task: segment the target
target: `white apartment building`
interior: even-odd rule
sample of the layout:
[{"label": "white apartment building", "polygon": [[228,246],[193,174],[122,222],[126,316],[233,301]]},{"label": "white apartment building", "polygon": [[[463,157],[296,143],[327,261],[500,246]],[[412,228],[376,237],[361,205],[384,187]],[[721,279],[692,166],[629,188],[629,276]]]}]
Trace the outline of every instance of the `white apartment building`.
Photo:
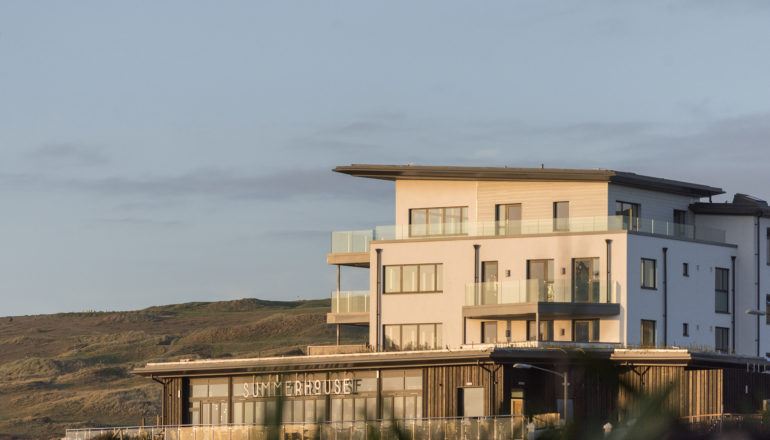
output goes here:
[{"label": "white apartment building", "polygon": [[648,347],[674,347],[762,357],[770,350],[770,333],[765,317],[765,304],[770,297],[770,247],[770,209],[764,201],[738,194],[732,203],[711,203],[711,197],[725,193],[720,188],[611,170],[537,169],[393,165],[355,165],[336,167],[335,172],[395,182],[394,224],[365,231],[334,232],[329,264],[370,268],[370,288],[362,292],[334,292],[328,323],[370,325],[370,346],[383,351],[498,345],[537,347],[552,343],[623,348]]}]

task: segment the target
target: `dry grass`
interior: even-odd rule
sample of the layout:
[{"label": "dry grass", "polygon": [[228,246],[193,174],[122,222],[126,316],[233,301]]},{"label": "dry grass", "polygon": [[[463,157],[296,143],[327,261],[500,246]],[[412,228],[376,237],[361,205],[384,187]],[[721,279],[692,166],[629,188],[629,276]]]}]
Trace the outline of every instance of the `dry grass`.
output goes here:
[{"label": "dry grass", "polygon": [[[160,408],[159,386],[152,381],[130,375],[130,370],[149,361],[175,360],[181,358],[199,358],[296,354],[312,344],[334,343],[334,328],[325,324],[325,315],[329,308],[329,300],[285,302],[243,299],[235,301],[207,303],[192,303],[155,307],[139,311],[78,313],[0,318],[0,439],[37,439],[60,438],[67,428],[119,425],[153,424]],[[366,338],[365,329],[346,329],[346,343],[362,343]]]}]

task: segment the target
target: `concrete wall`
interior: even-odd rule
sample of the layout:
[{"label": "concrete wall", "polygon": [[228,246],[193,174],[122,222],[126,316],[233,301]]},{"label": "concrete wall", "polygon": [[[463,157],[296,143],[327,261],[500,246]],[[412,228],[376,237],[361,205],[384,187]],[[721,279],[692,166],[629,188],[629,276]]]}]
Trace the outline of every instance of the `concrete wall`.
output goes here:
[{"label": "concrete wall", "polygon": [[[731,314],[715,313],[715,267],[730,268],[732,255],[736,253],[736,248],[695,242],[629,234],[628,247],[628,274],[627,299],[628,345],[639,345],[641,341],[641,320],[656,320],[657,345],[662,346],[664,340],[663,333],[663,248],[668,247],[668,346],[692,346],[713,348],[715,344],[714,326],[731,328]],[[657,260],[657,290],[641,289],[641,258],[648,258]],[[689,264],[689,277],[683,276],[682,265],[683,261]],[[684,322],[689,324],[689,337],[683,337],[682,326]],[[730,303],[730,311],[734,307]]]}]

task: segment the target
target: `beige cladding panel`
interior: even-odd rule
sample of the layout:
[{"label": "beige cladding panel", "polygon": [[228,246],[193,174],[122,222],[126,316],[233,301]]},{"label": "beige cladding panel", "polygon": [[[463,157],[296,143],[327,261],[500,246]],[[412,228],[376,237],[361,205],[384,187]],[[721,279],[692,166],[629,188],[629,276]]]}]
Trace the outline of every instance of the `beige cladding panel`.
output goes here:
[{"label": "beige cladding panel", "polygon": [[396,201],[395,205],[396,213],[395,223],[403,225],[409,223],[409,210],[417,208],[444,207],[468,206],[468,221],[475,221],[476,212],[477,182],[473,181],[443,181],[421,180],[397,180],[396,185]]},{"label": "beige cladding panel", "polygon": [[479,181],[478,186],[478,221],[495,221],[495,208],[497,204],[522,203],[522,216],[524,220],[537,219],[547,219],[553,217],[553,203],[557,201],[570,201],[570,217],[583,217],[604,216],[608,215],[607,207],[608,187],[607,182],[517,182]]}]

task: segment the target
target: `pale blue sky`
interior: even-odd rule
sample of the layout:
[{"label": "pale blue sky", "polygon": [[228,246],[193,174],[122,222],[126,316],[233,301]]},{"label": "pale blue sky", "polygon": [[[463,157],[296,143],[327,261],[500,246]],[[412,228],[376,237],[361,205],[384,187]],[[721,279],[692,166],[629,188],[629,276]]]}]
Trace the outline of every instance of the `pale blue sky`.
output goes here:
[{"label": "pale blue sky", "polygon": [[[4,0],[0,10],[0,315],[96,309],[127,309],[174,302],[252,297],[282,299],[325,297],[333,286],[333,270],[324,263],[329,231],[392,223],[392,184],[368,182],[331,174],[332,166],[356,162],[613,168],[698,182],[770,198],[770,4],[764,1],[676,1],[666,2],[578,1],[290,2],[94,1],[40,2]],[[346,287],[363,287],[355,277]]]}]

